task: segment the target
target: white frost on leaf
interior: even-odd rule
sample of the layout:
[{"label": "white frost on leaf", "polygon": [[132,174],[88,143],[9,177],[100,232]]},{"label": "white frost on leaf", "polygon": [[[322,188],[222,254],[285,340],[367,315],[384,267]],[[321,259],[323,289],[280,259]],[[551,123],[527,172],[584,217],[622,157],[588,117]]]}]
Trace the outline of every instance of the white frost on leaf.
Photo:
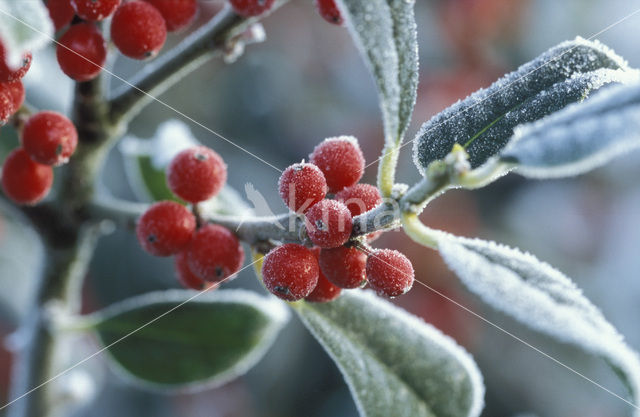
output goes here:
[{"label": "white frost on leaf", "polygon": [[444,233],[438,235],[438,248],[447,265],[457,274],[468,289],[490,305],[535,330],[548,335],[562,342],[569,343],[591,354],[602,357],[617,371],[624,375],[623,381],[629,390],[636,404],[640,398],[640,361],[636,353],[625,343],[624,339],[602,314],[582,293],[570,279],[560,272],[529,254],[494,242],[463,238]]},{"label": "white frost on leaf", "polygon": [[544,178],[570,176],[581,174],[605,164],[615,157],[626,153],[640,147],[640,82],[632,85],[613,86],[600,92],[583,103],[572,105],[535,123],[521,126],[517,128],[510,143],[501,154],[502,159],[517,164],[517,172],[529,177]]},{"label": "white frost on leaf", "polygon": [[418,79],[418,49],[416,24],[413,11],[416,0],[338,0],[337,4],[340,9],[355,42],[362,54],[368,67],[372,73],[378,89],[384,125],[386,144],[395,145],[401,141],[409,124],[416,98]]},{"label": "white frost on leaf", "polygon": [[625,83],[636,75],[623,59],[606,46],[598,42],[579,38],[560,44],[501,78],[485,89],[479,90],[463,100],[459,101],[435,116],[422,126],[415,139],[413,153],[415,163],[420,172],[424,173],[431,162],[445,157],[456,143],[463,145],[469,154],[472,167],[478,167],[489,158],[498,154],[510,139],[516,126],[538,120],[575,102],[581,101],[592,92],[610,83]]},{"label": "white frost on leaf", "polygon": [[297,310],[304,323],[336,363],[345,377],[362,417],[479,417],[484,405],[484,388],[482,376],[471,356],[453,340],[429,324],[367,291],[346,291],[337,300],[323,304],[303,303]]},{"label": "white frost on leaf", "polygon": [[19,68],[24,53],[45,47],[53,38],[54,30],[53,25],[43,1],[39,0],[0,0],[0,37],[7,51],[8,65]]}]

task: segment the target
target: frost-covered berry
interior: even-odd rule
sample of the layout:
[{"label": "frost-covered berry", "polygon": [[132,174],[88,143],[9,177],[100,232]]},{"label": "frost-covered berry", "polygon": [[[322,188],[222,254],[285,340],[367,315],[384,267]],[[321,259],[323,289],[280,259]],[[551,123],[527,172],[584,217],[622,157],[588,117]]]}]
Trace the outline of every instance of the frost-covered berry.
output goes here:
[{"label": "frost-covered berry", "polygon": [[76,81],[88,81],[98,76],[105,64],[107,53],[107,44],[100,30],[95,24],[89,23],[81,23],[71,26],[60,39],[56,49],[56,55],[59,66],[67,76]]},{"label": "frost-covered berry", "polygon": [[387,249],[381,249],[371,253],[367,259],[366,266],[366,274],[369,285],[380,295],[384,295],[388,297],[395,297],[403,294],[410,290],[414,281],[414,271],[411,263],[408,258],[398,251]]},{"label": "frost-covered berry", "polygon": [[310,157],[310,162],[316,165],[324,173],[327,183],[330,192],[337,192],[344,188],[352,185],[358,182],[364,173],[365,160],[356,138],[349,136],[341,136],[326,139],[315,147]]},{"label": "frost-covered berry", "polygon": [[331,301],[337,298],[341,294],[341,289],[329,281],[320,270],[317,284],[313,291],[305,298],[306,301],[313,302],[322,303]]},{"label": "frost-covered berry", "polygon": [[294,301],[302,299],[310,294],[314,289],[318,283],[319,271],[318,261],[313,251],[301,245],[293,244],[285,244],[272,250],[265,256],[262,269],[263,280],[266,287],[273,294],[282,299],[289,301]]},{"label": "frost-covered berry", "polygon": [[316,0],[316,5],[319,12],[322,17],[327,21],[333,24],[339,25],[343,25],[343,19],[339,10],[334,0]]},{"label": "frost-covered berry", "polygon": [[122,0],[71,0],[71,3],[77,15],[84,20],[93,21],[99,21],[105,19],[114,13],[120,4]]},{"label": "frost-covered berry", "polygon": [[362,287],[366,282],[366,266],[367,256],[364,252],[352,247],[341,246],[336,248],[326,249],[322,249],[319,256],[319,265],[321,270],[327,278],[338,287],[348,289]]},{"label": "frost-covered berry", "polygon": [[138,240],[143,249],[149,253],[156,256],[169,256],[177,253],[184,249],[189,243],[193,237],[196,226],[196,220],[193,214],[184,206],[178,203],[170,201],[164,201],[153,204],[138,220],[136,231]]},{"label": "frost-covered berry", "polygon": [[70,24],[73,19],[75,15],[75,11],[72,5],[70,0],[47,0],[47,6],[50,17],[54,25],[55,30],[57,31]]},{"label": "frost-covered berry", "polygon": [[186,27],[194,20],[198,10],[198,5],[197,0],[145,0],[154,6],[162,15],[165,20],[167,29],[170,32],[176,31]]},{"label": "frost-covered berry", "polygon": [[25,76],[31,66],[32,58],[31,52],[26,52],[23,56],[22,60],[18,63],[17,68],[7,61],[7,52],[3,43],[0,40],[0,82],[4,83],[19,80]]},{"label": "frost-covered berry", "polygon": [[33,161],[24,149],[18,148],[11,152],[5,161],[2,167],[2,176],[1,180],[3,189],[5,193],[10,199],[19,204],[28,205],[36,204],[46,196],[51,188],[53,181],[53,170],[51,166],[43,165]]},{"label": "frost-covered berry", "polygon": [[333,248],[338,247],[347,242],[351,234],[353,225],[351,214],[345,205],[335,200],[322,200],[309,209],[305,214],[306,218],[305,222],[308,236],[315,245],[322,248]]},{"label": "frost-covered berry", "polygon": [[236,13],[242,16],[247,17],[254,16],[258,16],[266,12],[271,9],[275,0],[228,0]]},{"label": "frost-covered berry", "polygon": [[208,282],[218,283],[228,278],[240,270],[244,261],[244,251],[237,237],[229,230],[219,225],[208,224],[197,231],[187,249],[188,263],[190,270],[198,277]]},{"label": "frost-covered berry", "polygon": [[369,184],[355,184],[342,190],[335,195],[335,199],[344,203],[354,217],[370,210],[374,208],[382,203],[382,198],[378,188]]},{"label": "frost-covered berry", "polygon": [[166,23],[160,12],[154,6],[147,2],[139,0],[135,0],[124,4],[115,12],[111,24],[111,39],[122,54],[131,58],[140,60],[150,58],[156,55],[162,48],[165,42],[167,33]]},{"label": "frost-covered berry", "polygon": [[203,280],[191,272],[191,270],[188,265],[187,251],[182,251],[176,255],[174,260],[175,272],[179,282],[186,288],[197,290],[203,290],[210,286],[214,285],[216,284],[209,283]]},{"label": "frost-covered berry", "polygon": [[47,165],[58,165],[66,163],[75,150],[78,142],[78,135],[74,124],[65,116],[59,113],[51,111],[42,111],[30,117],[25,124],[22,134],[22,145],[33,160],[39,163]]},{"label": "frost-covered berry", "polygon": [[189,202],[196,203],[210,199],[214,196],[221,190],[225,183],[227,178],[227,167],[220,155],[208,147],[202,146],[197,146],[186,149],[174,157],[169,166],[167,172],[167,183],[172,192],[184,200]]},{"label": "frost-covered berry", "polygon": [[280,196],[288,207],[295,212],[304,212],[326,197],[327,187],[323,172],[315,165],[303,162],[292,165],[285,169],[280,178],[278,186]]},{"label": "frost-covered berry", "polygon": [[6,123],[11,116],[18,110],[24,101],[25,93],[23,83],[19,80],[5,83],[0,83],[0,125]]}]

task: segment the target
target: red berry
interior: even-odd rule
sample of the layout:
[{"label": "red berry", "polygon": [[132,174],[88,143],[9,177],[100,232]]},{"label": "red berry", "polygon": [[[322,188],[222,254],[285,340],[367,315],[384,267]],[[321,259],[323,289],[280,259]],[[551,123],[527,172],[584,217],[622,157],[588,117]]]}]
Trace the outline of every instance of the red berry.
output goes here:
[{"label": "red berry", "polygon": [[341,246],[348,241],[352,231],[353,224],[351,214],[345,205],[335,200],[322,200],[309,209],[306,213],[306,223],[307,233],[311,241],[317,246],[324,248],[333,248]]},{"label": "red berry", "polygon": [[133,59],[145,59],[155,56],[162,48],[166,40],[167,30],[164,18],[160,12],[153,6],[147,2],[135,0],[124,4],[117,10],[113,17],[111,25],[111,37],[114,43],[121,53]]},{"label": "red berry", "polygon": [[374,208],[382,203],[382,198],[378,188],[369,184],[355,184],[342,190],[335,195],[335,199],[344,203],[354,217],[364,213]]},{"label": "red berry", "polygon": [[121,0],[71,0],[71,3],[75,10],[77,15],[84,20],[93,21],[99,21],[105,19],[115,12],[120,4]]},{"label": "red berry", "polygon": [[289,208],[296,212],[304,212],[320,201],[326,196],[327,188],[325,179],[323,173],[315,165],[307,163],[299,163],[290,166],[283,172],[279,180],[279,194]]},{"label": "red berry", "polygon": [[293,244],[285,244],[272,250],[265,256],[262,270],[263,280],[266,287],[270,292],[282,299],[289,301],[294,301],[302,299],[310,294],[314,289],[318,283],[319,271],[318,261],[313,251],[301,245]]},{"label": "red berry", "polygon": [[339,10],[334,0],[316,0],[316,5],[321,16],[327,21],[334,24],[339,25],[343,25],[343,19]]},{"label": "red berry", "polygon": [[240,15],[245,17],[256,16],[260,15],[270,10],[273,5],[275,0],[228,0],[236,13]]},{"label": "red berry", "polygon": [[138,240],[143,249],[149,253],[156,256],[169,256],[178,253],[187,246],[193,237],[196,226],[196,220],[193,214],[184,206],[178,203],[170,201],[164,201],[153,204],[140,218],[138,222],[136,232]]},{"label": "red berry", "polygon": [[219,225],[209,224],[199,229],[194,236],[192,241],[187,249],[188,263],[191,271],[198,277],[206,281],[218,283],[226,279],[236,273],[240,270],[244,261],[244,251],[237,237],[229,230]]},{"label": "red berry", "polygon": [[22,133],[22,145],[33,160],[39,163],[47,165],[58,165],[66,163],[75,150],[78,141],[78,137],[76,129],[74,125],[68,118],[61,114],[51,111],[43,111],[34,115],[27,120]]},{"label": "red berry", "polygon": [[327,183],[330,192],[337,192],[344,188],[352,185],[358,182],[364,173],[365,162],[364,157],[356,139],[350,136],[340,136],[326,139],[314,148],[314,150],[310,156],[310,162],[318,166],[325,176]]},{"label": "red berry", "polygon": [[366,282],[366,266],[367,256],[364,252],[352,247],[341,246],[336,248],[328,249],[324,249],[320,252],[319,261],[320,269],[329,280],[338,287],[348,289],[362,287]]},{"label": "red berry", "polygon": [[107,45],[99,28],[95,25],[91,23],[82,23],[71,26],[61,38],[57,46],[56,53],[58,63],[63,72],[75,81],[87,81],[92,79],[99,75],[105,63],[107,55]]},{"label": "red berry", "polygon": [[47,6],[50,17],[54,25],[56,31],[57,31],[71,23],[75,15],[75,11],[72,5],[70,0],[47,0]]},{"label": "red berry", "polygon": [[319,275],[317,284],[315,288],[305,299],[306,301],[322,303],[331,301],[337,298],[341,294],[341,289],[332,283],[320,272]]},{"label": "red berry", "polygon": [[175,256],[175,272],[180,283],[186,288],[197,290],[203,290],[216,284],[208,283],[192,273],[188,265],[188,257],[186,251],[182,251]]},{"label": "red berry", "polygon": [[379,295],[384,295],[388,297],[395,297],[404,294],[412,287],[414,280],[414,271],[411,263],[408,258],[398,251],[387,249],[383,249],[374,251],[367,259],[366,266],[366,273],[369,284]]},{"label": "red berry", "polygon": [[165,20],[167,29],[170,32],[179,30],[189,25],[194,19],[198,10],[198,5],[197,0],[145,0],[154,6],[161,14]]},{"label": "red berry", "polygon": [[2,168],[2,186],[5,193],[10,199],[19,204],[32,205],[37,203],[43,199],[48,193],[51,188],[53,181],[53,170],[51,166],[43,165],[33,161],[24,149],[18,148],[11,152],[5,161]]},{"label": "red berry", "polygon": [[7,62],[6,51],[4,44],[0,40],[0,82],[6,83],[18,80],[24,77],[31,65],[32,60],[32,56],[31,52],[26,52],[23,56],[22,62],[16,67],[14,67]]},{"label": "red berry", "polygon": [[0,125],[6,123],[11,116],[18,110],[24,101],[25,96],[24,87],[20,80],[6,83],[0,83]]},{"label": "red berry", "polygon": [[197,146],[185,150],[176,155],[170,164],[167,171],[167,179],[168,185],[174,194],[186,201],[196,203],[210,199],[214,196],[221,190],[225,183],[227,178],[227,167],[220,155],[208,147],[202,146]]}]

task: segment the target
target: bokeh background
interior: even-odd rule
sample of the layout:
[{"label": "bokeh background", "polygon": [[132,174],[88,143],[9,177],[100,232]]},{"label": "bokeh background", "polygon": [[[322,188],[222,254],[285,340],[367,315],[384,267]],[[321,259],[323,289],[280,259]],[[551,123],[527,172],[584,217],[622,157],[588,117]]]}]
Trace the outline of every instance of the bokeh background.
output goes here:
[{"label": "bokeh background", "polygon": [[[375,161],[384,143],[375,87],[345,29],[328,24],[318,16],[311,0],[294,0],[265,21],[266,43],[249,46],[246,54],[231,66],[212,60],[161,97],[167,103],[280,168],[307,157],[315,144],[326,137],[349,133],[358,137],[368,161]],[[511,175],[478,192],[450,191],[430,205],[421,217],[428,225],[458,234],[498,240],[534,253],[572,277],[636,350],[640,350],[640,302],[640,187],[640,154],[633,154],[577,179],[534,182]],[[418,101],[407,140],[434,114],[565,39],[589,37],[640,8],[640,0],[416,0],[421,65]],[[95,400],[74,415],[81,416],[286,417],[357,416],[355,406],[337,368],[294,316],[263,361],[245,376],[218,389],[189,394],[163,395],[143,391],[119,377],[109,366],[104,355],[94,358],[66,381],[80,395],[95,395]],[[485,417],[519,416],[603,417],[629,415],[628,405],[483,322],[419,284],[410,293],[394,301],[450,335],[472,353],[483,373],[487,387]],[[0,206],[0,339],[0,402],[7,401],[13,331],[27,310],[43,254],[36,237],[11,207]],[[131,233],[118,230],[100,241],[85,287],[85,310],[89,312],[130,296],[177,286],[170,260],[152,258],[140,249]],[[538,335],[486,307],[463,289],[436,253],[411,243],[402,232],[389,232],[374,245],[399,249],[412,258],[418,279],[623,396],[623,387],[602,361]],[[276,211],[286,210],[275,190],[279,173],[193,124],[191,134],[223,155],[229,166],[229,184],[242,191],[248,181],[261,191]],[[32,106],[67,111],[72,87],[53,61],[53,50],[39,52],[25,81]],[[640,13],[596,36],[640,68]],[[160,104],[152,104],[131,124],[129,134],[152,139],[159,123],[180,117]],[[103,185],[120,198],[136,199],[124,176],[123,156],[114,148],[103,176]],[[419,179],[408,145],[402,150],[398,179],[410,185]],[[128,79],[142,64],[121,57],[112,63],[115,74]],[[263,291],[250,270],[228,285]],[[79,359],[98,349],[94,340],[85,337],[74,346]],[[201,1],[200,24],[221,8],[220,1]],[[16,140],[10,128],[1,129],[1,141],[8,145]],[[363,180],[375,184],[376,164],[368,169]],[[176,43],[185,33],[170,37],[169,44]],[[112,89],[121,84],[115,79],[109,80]]]}]

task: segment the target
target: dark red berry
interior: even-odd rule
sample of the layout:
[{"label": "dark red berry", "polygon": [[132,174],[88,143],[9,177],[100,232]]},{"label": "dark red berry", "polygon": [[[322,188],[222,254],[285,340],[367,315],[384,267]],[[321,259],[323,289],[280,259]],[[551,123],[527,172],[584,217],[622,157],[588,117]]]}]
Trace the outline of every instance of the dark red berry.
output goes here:
[{"label": "dark red berry", "polygon": [[22,133],[22,145],[33,160],[39,163],[47,165],[58,165],[66,163],[75,150],[78,142],[78,137],[76,129],[73,123],[66,117],[59,113],[51,111],[43,111],[34,115],[27,120]]},{"label": "dark red berry", "polygon": [[11,116],[18,110],[24,101],[25,93],[23,83],[19,80],[5,83],[0,83],[0,125],[6,123]]},{"label": "dark red berry", "polygon": [[120,4],[121,0],[71,0],[71,3],[74,8],[77,15],[84,20],[93,21],[99,21],[105,19],[114,13]]},{"label": "dark red berry", "polygon": [[107,45],[99,28],[95,25],[91,23],[80,23],[70,27],[60,39],[56,49],[57,60],[62,71],[68,76],[76,81],[87,81],[92,79],[99,75],[105,63],[107,55]]},{"label": "dark red berry", "polygon": [[260,15],[270,10],[273,5],[275,0],[228,0],[236,13],[240,15],[245,17],[256,16]]},{"label": "dark red berry", "polygon": [[140,218],[138,222],[136,232],[138,240],[143,249],[149,253],[156,256],[169,256],[177,253],[184,249],[189,243],[193,237],[196,226],[196,220],[193,214],[184,206],[178,203],[170,201],[164,201],[153,204]]},{"label": "dark red berry", "polygon": [[219,225],[209,224],[199,229],[193,238],[187,249],[189,269],[198,277],[206,281],[218,283],[228,278],[240,270],[244,261],[244,251],[237,237],[229,230]]},{"label": "dark red berry", "polygon": [[366,266],[367,256],[364,252],[352,247],[341,246],[336,248],[328,249],[322,249],[319,256],[319,262],[320,268],[329,281],[341,288],[349,289],[362,287],[366,282]]},{"label": "dark red berry", "polygon": [[323,248],[333,248],[338,247],[347,242],[351,234],[353,225],[351,214],[345,205],[335,200],[322,200],[309,209],[306,213],[306,223],[307,233],[311,241],[317,246]]},{"label": "dark red berry", "polygon": [[355,184],[342,190],[335,195],[335,199],[344,203],[354,217],[364,213],[374,208],[382,203],[382,198],[378,188],[369,184]]},{"label": "dark red berry", "polygon": [[71,0],[47,0],[47,6],[50,17],[54,25],[55,30],[57,31],[61,29],[71,23],[75,14],[75,10],[71,4]]},{"label": "dark red berry", "polygon": [[316,0],[316,5],[319,12],[322,17],[327,21],[333,24],[339,25],[343,25],[343,19],[339,10],[334,0]]},{"label": "dark red berry", "polygon": [[161,14],[165,20],[167,29],[170,32],[179,30],[189,25],[194,19],[198,10],[198,5],[197,0],[145,0],[154,6]]},{"label": "dark red berry", "polygon": [[352,185],[358,182],[364,173],[365,160],[357,141],[354,137],[348,136],[340,136],[326,139],[314,148],[314,150],[310,156],[310,162],[316,165],[324,173],[327,183],[330,192],[337,192],[344,188]]},{"label": "dark red berry", "polygon": [[11,63],[7,62],[7,53],[4,45],[0,40],[0,82],[11,82],[19,80],[25,76],[31,66],[32,58],[31,52],[26,52],[21,60],[15,68]]},{"label": "dark red berry", "polygon": [[146,59],[155,56],[162,48],[166,40],[167,30],[164,18],[160,12],[154,6],[144,1],[135,0],[124,4],[117,10],[113,17],[111,25],[111,37],[114,43],[123,55],[127,56],[134,59]]},{"label": "dark red berry", "polygon": [[404,294],[412,287],[414,280],[414,271],[411,263],[408,258],[398,251],[387,249],[382,249],[371,253],[367,259],[366,266],[366,273],[369,284],[379,295],[384,295],[388,297],[395,297]]},{"label": "dark red berry", "polygon": [[186,201],[195,203],[207,200],[213,197],[221,190],[225,183],[227,178],[227,167],[220,155],[208,147],[202,146],[197,146],[185,150],[176,155],[170,164],[167,171],[167,179],[168,185],[174,194]]},{"label": "dark red berry", "polygon": [[5,161],[2,167],[2,176],[1,180],[3,189],[5,193],[10,199],[19,204],[30,205],[36,204],[46,196],[51,188],[53,181],[53,170],[51,166],[43,165],[33,161],[24,149],[18,148],[11,152]]},{"label": "dark red berry", "polygon": [[326,181],[322,172],[319,168],[312,164],[306,163],[299,163],[290,166],[283,172],[279,180],[279,194],[287,206],[292,210],[296,212],[305,212],[315,204],[324,199],[326,195],[327,189]]},{"label": "dark red berry", "polygon": [[186,251],[182,251],[176,255],[174,260],[176,276],[181,284],[186,288],[197,290],[203,290],[216,284],[207,282],[196,276],[190,269],[188,265],[188,257]]},{"label": "dark red berry", "polygon": [[310,294],[314,289],[318,283],[319,271],[318,261],[313,251],[303,246],[295,244],[285,244],[272,250],[265,256],[262,269],[262,273],[265,286],[272,293],[282,299],[289,301],[294,301],[302,299]]},{"label": "dark red berry", "polygon": [[[322,268],[319,269],[318,283],[315,288],[305,299],[306,301],[313,302],[318,302],[318,303],[331,301],[340,296],[341,289],[329,281],[323,273]],[[312,251],[318,259],[321,249],[316,247],[312,249]]]}]

